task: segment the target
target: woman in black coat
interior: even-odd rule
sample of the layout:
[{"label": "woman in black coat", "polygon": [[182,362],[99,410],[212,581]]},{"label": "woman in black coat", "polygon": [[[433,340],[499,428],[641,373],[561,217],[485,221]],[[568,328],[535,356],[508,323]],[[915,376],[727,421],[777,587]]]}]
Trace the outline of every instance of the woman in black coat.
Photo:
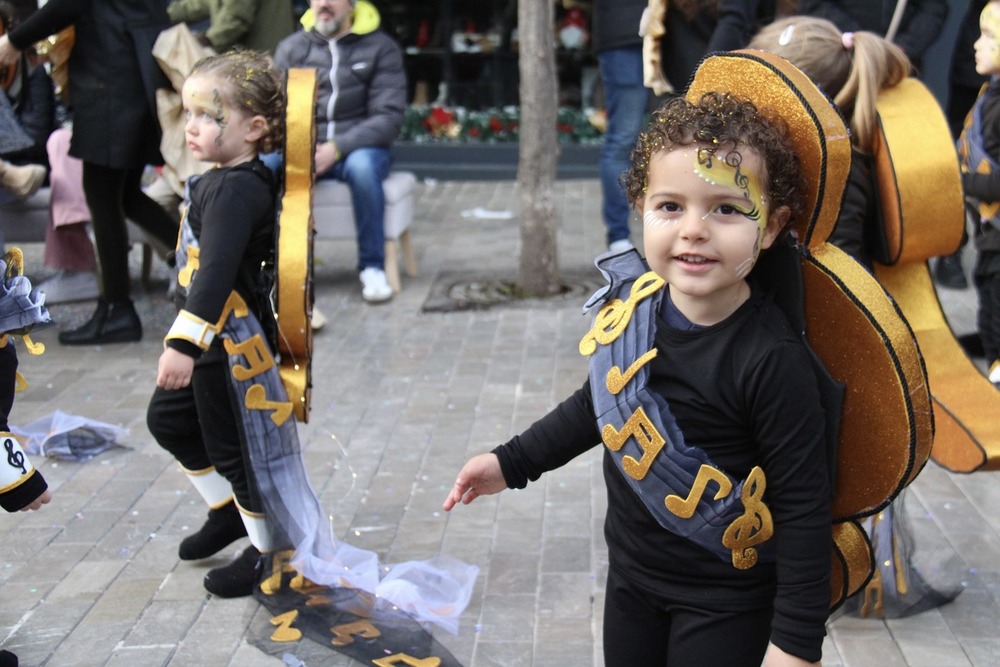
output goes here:
[{"label": "woman in black coat", "polygon": [[60,333],[59,341],[70,346],[134,341],[141,339],[142,327],[129,295],[127,217],[169,248],[175,244],[177,227],[168,213],[141,191],[141,177],[146,164],[162,165],[159,147],[161,134],[155,111],[155,89],[169,85],[152,56],[152,46],[161,31],[170,26],[163,0],[51,0],[12,32],[0,38],[0,64],[10,63],[32,44],[71,25],[75,27],[75,38],[68,64],[70,104],[73,108],[74,128],[70,155],[83,160],[83,185],[92,219],[102,278],[102,294],[92,318],[80,328]]}]

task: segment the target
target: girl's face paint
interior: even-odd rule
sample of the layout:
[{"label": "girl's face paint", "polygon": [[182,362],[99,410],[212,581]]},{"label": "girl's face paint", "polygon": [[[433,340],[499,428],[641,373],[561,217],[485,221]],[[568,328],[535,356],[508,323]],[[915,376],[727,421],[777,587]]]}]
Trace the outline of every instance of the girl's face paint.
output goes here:
[{"label": "girl's face paint", "polygon": [[199,160],[218,163],[222,166],[232,166],[251,158],[256,154],[256,142],[247,142],[248,124],[251,117],[239,110],[233,108],[225,102],[222,91],[223,82],[212,76],[195,75],[186,80],[182,89],[182,100],[185,117],[185,137],[192,154]]},{"label": "girl's face paint", "polygon": [[990,76],[1000,73],[1000,2],[989,2],[984,8],[980,16],[980,26],[981,34],[979,38],[974,44],[976,71],[980,74]]},{"label": "girl's face paint", "polygon": [[766,182],[763,164],[755,150],[743,148],[740,166],[726,164],[722,157],[729,151],[723,148],[709,162],[697,144],[655,153],[650,159],[647,193],[643,202],[644,250],[649,266],[670,285],[671,298],[684,315],[697,324],[712,324],[728,317],[750,294],[745,278],[755,264],[759,252],[770,245],[777,233],[769,233],[767,202],[761,184]]}]

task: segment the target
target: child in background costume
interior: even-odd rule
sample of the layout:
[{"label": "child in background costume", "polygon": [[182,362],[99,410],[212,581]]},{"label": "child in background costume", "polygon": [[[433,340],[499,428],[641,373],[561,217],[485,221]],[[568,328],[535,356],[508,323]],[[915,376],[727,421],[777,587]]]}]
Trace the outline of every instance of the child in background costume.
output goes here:
[{"label": "child in background costume", "polygon": [[794,16],[771,23],[753,37],[748,47],[776,54],[786,59],[805,73],[830,97],[848,120],[854,150],[850,174],[838,222],[828,240],[870,269],[878,251],[877,231],[879,227],[872,159],[878,124],[875,102],[880,92],[897,84],[911,73],[910,61],[901,49],[877,34],[869,32],[843,33],[831,22],[825,19],[805,16]]},{"label": "child in background costume", "polygon": [[[258,578],[260,554],[273,548],[244,441],[241,416],[245,406],[233,390],[227,347],[236,342],[222,327],[242,315],[237,300],[261,323],[274,316],[259,306],[256,297],[261,266],[273,257],[276,189],[270,172],[256,156],[281,140],[284,106],[283,84],[269,58],[252,52],[237,52],[200,60],[185,83],[182,94],[186,120],[185,135],[196,158],[217,163],[217,167],[189,180],[185,215],[177,252],[180,311],[167,335],[158,368],[157,385],[146,414],[149,429],[159,444],[172,453],[210,508],[207,524],[180,544],[179,556],[186,560],[207,558],[246,534],[252,543],[231,564],[208,571],[203,582],[207,590],[222,597],[249,596]],[[261,349],[259,357],[270,359],[274,350]]]},{"label": "child in background costume", "polygon": [[630,202],[643,213],[645,261],[633,250],[601,257],[597,265],[612,282],[587,304],[603,306],[579,348],[590,360],[590,378],[580,390],[518,437],[465,463],[444,503],[445,510],[506,488],[519,488],[604,441],[604,469],[609,501],[605,527],[609,564],[604,620],[604,661],[610,666],[710,664],[747,667],[819,664],[830,600],[830,485],[820,393],[807,348],[752,271],[759,254],[777,242],[790,222],[808,218],[799,160],[785,124],[750,102],[711,92],[695,104],[679,98],[666,102],[639,140],[625,184]]},{"label": "child in background costume", "polygon": [[974,44],[977,72],[991,77],[980,93],[968,117],[958,144],[961,161],[963,187],[966,197],[978,206],[979,219],[974,231],[974,242],[978,252],[974,275],[974,282],[979,298],[977,322],[989,370],[989,380],[1000,389],[1000,167],[1000,78],[1000,1],[987,3],[980,17],[981,36]]},{"label": "child in background costume", "polygon": [[[5,450],[0,453],[0,505],[7,512],[36,510],[51,500],[51,494],[41,473],[32,466],[14,435],[9,430],[8,420],[16,389],[18,362],[12,335],[23,335],[36,324],[48,322],[49,316],[37,292],[33,293],[30,283],[20,272],[20,250],[14,249],[0,260],[0,332],[0,393],[0,442]],[[14,653],[0,649],[0,667],[17,667],[18,660]]]}]

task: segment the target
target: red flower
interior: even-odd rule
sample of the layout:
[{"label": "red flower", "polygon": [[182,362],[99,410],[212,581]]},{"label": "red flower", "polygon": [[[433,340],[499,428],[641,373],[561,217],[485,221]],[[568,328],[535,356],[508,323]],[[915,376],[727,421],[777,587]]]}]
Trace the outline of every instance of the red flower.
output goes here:
[{"label": "red flower", "polygon": [[430,116],[434,124],[441,125],[446,125],[453,121],[454,117],[453,113],[441,107],[435,107],[431,109]]},{"label": "red flower", "polygon": [[503,128],[503,123],[496,117],[491,117],[489,120],[489,126],[491,130],[495,133],[500,132]]}]

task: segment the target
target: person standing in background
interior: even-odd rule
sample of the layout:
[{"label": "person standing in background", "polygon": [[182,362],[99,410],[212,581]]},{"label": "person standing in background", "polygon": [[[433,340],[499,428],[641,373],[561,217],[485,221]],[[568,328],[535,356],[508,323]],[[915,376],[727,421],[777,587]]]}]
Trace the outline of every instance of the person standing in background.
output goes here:
[{"label": "person standing in background", "polygon": [[163,0],[51,0],[12,32],[0,37],[0,64],[12,64],[29,46],[72,25],[75,29],[75,43],[68,62],[70,103],[73,107],[74,129],[69,155],[83,160],[83,185],[91,215],[101,273],[101,297],[91,318],[80,327],[59,333],[59,342],[68,345],[89,345],[136,341],[142,338],[142,324],[130,298],[126,215],[166,248],[174,246],[178,227],[167,212],[141,190],[141,178],[145,166],[163,164],[159,149],[161,133],[155,112],[155,89],[169,85],[152,56],[152,46],[159,33],[170,25]]},{"label": "person standing in background", "polygon": [[646,0],[596,0],[593,8],[592,35],[593,49],[597,55],[607,115],[606,130],[600,158],[600,175],[603,201],[602,212],[609,251],[625,250],[633,246],[629,237],[630,208],[620,181],[621,174],[631,165],[629,157],[642,126],[648,103],[650,90],[643,84],[642,45],[643,39],[639,33],[640,18],[647,5]]},{"label": "person standing in background", "polygon": [[223,53],[234,47],[272,53],[279,41],[294,31],[291,0],[173,0],[166,8],[171,21],[175,23],[192,23],[208,19],[208,28],[198,37],[218,53]]}]

